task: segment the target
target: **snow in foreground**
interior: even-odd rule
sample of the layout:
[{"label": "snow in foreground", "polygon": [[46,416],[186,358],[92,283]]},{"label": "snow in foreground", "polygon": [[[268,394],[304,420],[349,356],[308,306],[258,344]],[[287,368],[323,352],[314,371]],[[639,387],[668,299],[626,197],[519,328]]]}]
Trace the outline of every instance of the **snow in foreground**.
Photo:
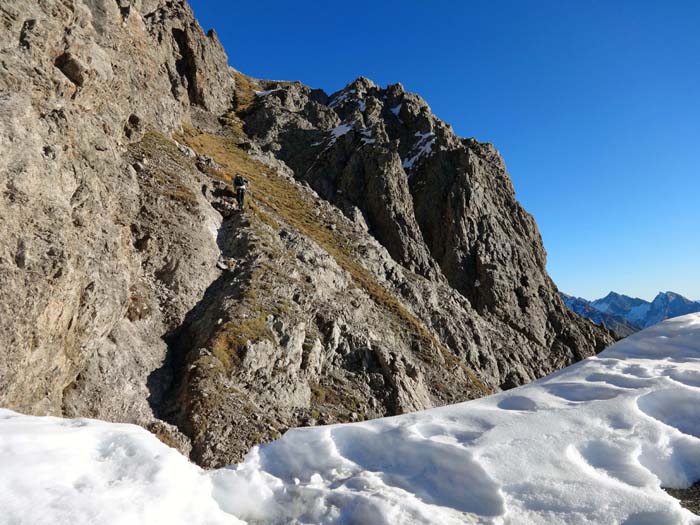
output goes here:
[{"label": "snow in foreground", "polygon": [[700,313],[667,321],[627,338],[599,355],[530,385],[476,401],[428,411],[362,423],[293,430],[275,443],[254,448],[241,465],[216,471],[203,471],[138,427],[87,420],[24,416],[0,409],[0,523],[63,524],[228,524],[241,523],[446,524],[467,523],[504,524],[574,524],[677,525],[698,520],[659,487],[686,487],[700,478]]}]

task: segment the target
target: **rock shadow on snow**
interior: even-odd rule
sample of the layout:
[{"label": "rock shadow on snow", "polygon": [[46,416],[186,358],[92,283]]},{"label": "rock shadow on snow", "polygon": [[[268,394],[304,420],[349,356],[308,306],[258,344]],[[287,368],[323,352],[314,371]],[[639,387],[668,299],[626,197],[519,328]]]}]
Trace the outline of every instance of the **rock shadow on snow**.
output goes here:
[{"label": "rock shadow on snow", "polygon": [[505,502],[498,485],[473,456],[470,452],[461,447],[428,439],[417,439],[414,434],[400,428],[379,433],[356,426],[346,426],[332,429],[332,437],[339,454],[365,471],[379,472],[384,483],[410,492],[425,502],[483,516],[501,516],[505,511]]},{"label": "rock shadow on snow", "polygon": [[632,389],[636,389],[648,387],[652,384],[647,380],[637,377],[621,375],[622,374],[604,373],[594,373],[587,376],[585,380],[592,382],[602,382],[619,388]]},{"label": "rock shadow on snow", "polygon": [[526,396],[514,395],[503,398],[497,405],[497,407],[503,410],[518,411],[536,411],[538,407],[537,403]]},{"label": "rock shadow on snow", "polygon": [[620,395],[623,391],[616,388],[612,388],[605,386],[574,382],[562,382],[542,385],[550,394],[572,402],[582,402],[600,400],[608,400]]},{"label": "rock shadow on snow", "polygon": [[637,399],[637,407],[646,415],[666,425],[674,428],[684,434],[700,438],[700,395],[688,389],[668,389],[651,392]]}]

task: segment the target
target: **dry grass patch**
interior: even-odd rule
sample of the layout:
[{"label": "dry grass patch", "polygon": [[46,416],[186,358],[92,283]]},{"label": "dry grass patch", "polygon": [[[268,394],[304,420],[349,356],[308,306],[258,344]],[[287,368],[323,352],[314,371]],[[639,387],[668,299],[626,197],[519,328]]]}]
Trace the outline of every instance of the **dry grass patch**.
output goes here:
[{"label": "dry grass patch", "polygon": [[246,347],[248,341],[255,341],[270,337],[266,323],[268,314],[261,312],[252,318],[244,321],[228,322],[216,335],[212,343],[212,353],[222,364],[226,372],[230,372],[239,366],[245,355]]},{"label": "dry grass patch", "polygon": [[234,76],[236,85],[235,90],[235,106],[236,112],[245,112],[254,104],[257,96],[255,93],[260,87],[256,80],[244,74],[234,70]]}]

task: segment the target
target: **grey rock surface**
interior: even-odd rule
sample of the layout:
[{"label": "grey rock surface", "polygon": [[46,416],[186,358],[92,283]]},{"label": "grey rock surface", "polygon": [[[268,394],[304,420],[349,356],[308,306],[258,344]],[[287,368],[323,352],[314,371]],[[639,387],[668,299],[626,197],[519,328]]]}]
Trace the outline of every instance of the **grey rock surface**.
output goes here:
[{"label": "grey rock surface", "polygon": [[[527,382],[603,349],[613,337],[566,309],[545,270],[545,253],[534,220],[518,205],[501,157],[491,145],[456,137],[449,126],[433,116],[424,100],[396,85],[382,89],[362,77],[332,96],[297,83],[257,81],[231,69],[214,32],[203,33],[185,1],[75,0],[15,1],[0,5],[0,331],[0,405],[29,413],[85,416],[141,424],[206,467],[235,462],[251,445],[273,438],[289,427],[366,419],[461,401]],[[229,182],[234,173],[242,173],[252,182],[247,209],[237,210]]]},{"label": "grey rock surface", "polygon": [[[266,82],[256,105],[244,112],[245,130],[260,147],[288,165],[298,179],[306,182],[351,218],[359,214],[371,233],[401,265],[435,283],[446,283],[463,297],[478,317],[502,324],[505,349],[516,334],[548,356],[569,353],[561,362],[592,354],[596,345],[590,338],[590,327],[569,315],[545,269],[546,255],[536,224],[517,201],[502,159],[492,145],[457,137],[451,127],[434,116],[426,102],[397,84],[382,89],[366,78],[360,78],[329,97],[297,83]],[[521,369],[500,375],[496,384],[512,384],[504,376],[521,377],[520,381],[534,378],[540,373]]]},{"label": "grey rock surface", "polygon": [[223,111],[234,95],[235,80],[217,39],[202,32],[185,2],[132,2],[123,7],[115,1],[11,2],[0,5],[0,150],[0,351],[0,399],[3,405],[27,412],[90,416],[147,424],[154,419],[149,402],[148,374],[162,363],[167,347],[160,336],[179,324],[216,274],[218,216],[198,189],[208,181],[191,163],[177,157],[174,143],[163,135],[179,128],[195,104],[204,110]]}]

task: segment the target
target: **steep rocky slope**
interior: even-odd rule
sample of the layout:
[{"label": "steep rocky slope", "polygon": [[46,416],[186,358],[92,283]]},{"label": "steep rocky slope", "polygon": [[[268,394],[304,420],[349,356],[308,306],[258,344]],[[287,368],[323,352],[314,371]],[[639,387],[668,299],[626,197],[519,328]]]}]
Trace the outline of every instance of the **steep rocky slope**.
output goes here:
[{"label": "steep rocky slope", "polygon": [[[534,221],[518,204],[501,158],[492,146],[456,137],[449,126],[433,116],[425,102],[396,85],[383,89],[362,78],[332,96],[299,84],[255,81],[231,69],[214,32],[202,32],[185,1],[143,0],[14,1],[0,6],[0,186],[0,405],[25,412],[77,415],[140,423],[207,466],[232,462],[253,443],[271,438],[290,426],[369,418],[450,403],[527,382],[604,348],[611,335],[566,310],[545,270],[545,253]],[[228,183],[236,171],[252,180],[253,197],[247,210],[235,211]]]},{"label": "steep rocky slope", "polygon": [[450,126],[436,118],[421,97],[405,92],[399,83],[382,89],[362,77],[330,97],[295,83],[265,82],[257,104],[245,111],[246,130],[258,144],[291,167],[298,178],[308,182],[321,196],[337,205],[349,217],[358,218],[401,265],[436,282],[445,282],[462,294],[477,313],[502,322],[532,343],[548,347],[559,344],[569,328],[561,322],[568,317],[545,270],[546,255],[534,220],[518,203],[501,157],[492,145],[455,136]]}]

